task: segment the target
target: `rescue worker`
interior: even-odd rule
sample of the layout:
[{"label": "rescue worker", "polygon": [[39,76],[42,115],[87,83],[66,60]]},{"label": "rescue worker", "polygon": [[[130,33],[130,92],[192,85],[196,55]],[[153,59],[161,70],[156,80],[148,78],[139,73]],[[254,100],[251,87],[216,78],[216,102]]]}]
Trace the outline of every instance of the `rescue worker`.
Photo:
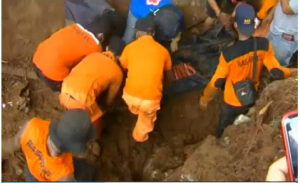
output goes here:
[{"label": "rescue worker", "polygon": [[[203,28],[203,33],[213,28],[214,24],[217,19],[223,24],[226,30],[230,30],[232,22],[231,21],[232,15],[237,4],[243,1],[243,2],[247,0],[207,0],[206,9],[207,17],[203,25],[202,30]],[[222,7],[226,7],[227,13],[224,12]]]},{"label": "rescue worker", "polygon": [[258,13],[257,14],[256,19],[255,17],[256,28],[259,24],[260,26],[261,21],[264,21],[261,23],[265,24],[267,24],[271,23],[273,17],[268,16],[268,14],[276,4],[277,4],[278,0],[263,0],[262,2],[262,6]]},{"label": "rescue worker", "polygon": [[34,68],[39,78],[40,78],[55,92],[59,92],[61,88],[62,81],[69,73],[72,68],[81,61],[81,59],[91,53],[96,52],[101,52],[102,50],[101,42],[104,40],[106,33],[110,32],[110,28],[107,22],[107,19],[99,18],[94,20],[92,24],[87,29],[83,28],[80,24],[73,24],[66,27],[56,32],[50,37],[41,43],[38,47],[33,57]]},{"label": "rescue worker", "polygon": [[109,21],[110,25],[111,23],[112,31],[118,36],[123,36],[125,30],[126,24],[126,19],[121,16],[120,15],[113,7],[105,0],[89,0],[85,1],[81,0],[66,0],[65,2],[64,0],[65,17],[66,25],[70,25],[76,23],[77,23],[84,27],[84,28],[88,28],[95,18],[100,17],[106,17]]},{"label": "rescue worker", "polygon": [[[236,9],[234,26],[237,31],[240,39],[232,45],[224,48],[220,56],[219,64],[213,77],[205,89],[203,94],[200,99],[200,107],[205,110],[208,104],[215,96],[218,90],[224,88],[224,102],[222,105],[217,132],[217,137],[221,137],[225,128],[233,123],[236,117],[246,112],[250,106],[241,105],[243,102],[239,96],[250,94],[255,94],[259,85],[259,76],[264,65],[266,67],[274,79],[283,79],[291,75],[290,69],[281,67],[274,55],[271,43],[266,38],[260,37],[255,38],[251,36],[255,32],[254,23],[255,13],[253,7],[245,3],[241,3]],[[247,88],[238,87],[239,83],[247,84],[249,90],[246,92]],[[258,57],[254,63],[253,59],[255,55],[255,51]],[[253,69],[255,64],[255,71]],[[246,89],[244,93],[239,93],[244,91]]]},{"label": "rescue worker", "polygon": [[286,67],[290,65],[290,61],[293,55],[298,49],[298,0],[280,0],[270,13],[270,17],[274,17],[270,27],[269,33],[267,37],[272,44],[274,50],[275,56],[282,66]]},{"label": "rescue worker", "polygon": [[[153,37],[155,32],[154,23],[153,19],[148,17],[137,20],[136,27],[137,32],[136,34],[137,40],[126,46],[120,58],[120,60],[122,67],[128,70],[127,77],[122,97],[127,105],[131,113],[138,115],[138,119],[132,134],[134,139],[139,142],[144,142],[149,138],[148,134],[153,130],[155,122],[157,118],[156,114],[160,107],[160,101],[162,97],[162,90],[163,86],[162,79],[164,78],[167,83],[170,83],[174,77],[171,70],[172,64],[169,53],[165,48],[155,41]],[[163,75],[165,70],[165,76]]]},{"label": "rescue worker", "polygon": [[127,19],[127,25],[123,39],[127,45],[135,39],[135,30],[134,28],[136,23],[140,18],[144,18],[148,16],[154,19],[155,25],[155,39],[159,42],[165,45],[166,42],[171,42],[170,47],[172,52],[178,51],[178,42],[181,37],[181,33],[183,30],[183,21],[181,13],[172,0],[131,0],[129,7],[129,11]]},{"label": "rescue worker", "polygon": [[[111,111],[113,107],[115,97],[118,92],[123,79],[123,74],[121,68],[118,63],[117,58],[122,53],[125,44],[120,37],[112,37],[108,47],[109,51],[98,53],[93,53],[85,57],[79,64],[75,66],[67,77],[63,81],[61,92],[59,97],[60,103],[63,106],[67,109],[80,108],[88,111],[93,124],[97,130],[97,139],[100,139],[102,124],[101,117],[105,114],[106,110]],[[100,149],[99,144],[93,142],[93,152],[98,156]],[[102,101],[103,97],[104,94],[105,101]]]},{"label": "rescue worker", "polygon": [[[16,136],[3,141],[2,148],[2,152],[4,156],[11,154],[20,149],[22,149],[26,159],[26,169],[25,167],[26,180],[31,182],[40,181],[66,181],[71,182],[76,181],[76,176],[80,177],[82,172],[76,172],[74,165],[72,154],[82,154],[86,151],[86,146],[88,142],[95,139],[96,135],[96,130],[91,124],[89,116],[87,112],[81,109],[74,109],[63,113],[61,118],[57,121],[48,121],[37,118],[34,118],[27,122],[20,130]],[[83,180],[86,181],[93,181],[91,180]]]}]

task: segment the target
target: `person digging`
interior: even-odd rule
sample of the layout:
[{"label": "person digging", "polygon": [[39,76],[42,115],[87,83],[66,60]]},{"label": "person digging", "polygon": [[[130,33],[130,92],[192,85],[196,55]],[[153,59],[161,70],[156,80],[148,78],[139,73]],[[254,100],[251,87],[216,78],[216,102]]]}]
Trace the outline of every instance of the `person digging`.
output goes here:
[{"label": "person digging", "polygon": [[[57,121],[52,122],[36,118],[32,119],[24,125],[18,133],[14,137],[4,140],[2,146],[2,152],[4,157],[22,148],[26,161],[25,173],[26,175],[26,181],[34,182],[35,181],[92,181],[94,176],[88,164],[82,159],[73,158],[72,154],[77,155],[83,154],[85,152],[87,143],[95,139],[96,137],[96,130],[91,123],[89,115],[87,112],[81,109],[74,109],[63,113],[61,118]],[[87,171],[78,171],[83,169],[82,165]],[[86,175],[87,174],[91,175],[88,178]]]},{"label": "person digging", "polygon": [[123,73],[117,59],[122,52],[125,46],[125,44],[121,38],[113,36],[110,40],[107,52],[97,53],[93,53],[84,58],[79,64],[74,67],[69,75],[64,79],[59,97],[60,104],[66,109],[81,108],[89,112],[92,124],[96,127],[97,133],[97,140],[90,144],[89,148],[97,158],[100,154],[100,149],[99,140],[101,136],[102,126],[102,116],[107,112],[111,112],[114,108],[115,99],[123,80]]}]

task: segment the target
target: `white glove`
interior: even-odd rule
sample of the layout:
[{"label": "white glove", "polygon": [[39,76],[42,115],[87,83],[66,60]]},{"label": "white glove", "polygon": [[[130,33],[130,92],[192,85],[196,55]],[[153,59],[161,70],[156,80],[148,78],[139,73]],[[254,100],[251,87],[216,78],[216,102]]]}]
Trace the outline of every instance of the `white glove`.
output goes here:
[{"label": "white glove", "polygon": [[178,50],[178,43],[181,38],[181,33],[180,33],[175,37],[177,38],[172,39],[172,41],[170,45],[171,49],[171,51],[172,53]]},{"label": "white glove", "polygon": [[256,16],[254,20],[255,24],[255,29],[258,27],[261,22],[261,20],[257,17]]}]

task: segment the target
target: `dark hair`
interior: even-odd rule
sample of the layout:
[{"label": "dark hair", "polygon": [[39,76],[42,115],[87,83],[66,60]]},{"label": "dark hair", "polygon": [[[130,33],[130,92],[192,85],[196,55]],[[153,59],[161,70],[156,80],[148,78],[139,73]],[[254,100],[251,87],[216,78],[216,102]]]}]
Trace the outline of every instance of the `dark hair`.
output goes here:
[{"label": "dark hair", "polygon": [[139,19],[136,23],[135,27],[136,31],[140,31],[145,32],[151,34],[155,32],[155,25],[154,20],[152,16],[147,16],[147,17]]},{"label": "dark hair", "polygon": [[126,45],[124,41],[119,37],[116,36],[112,36],[109,41],[109,47],[108,45],[109,51],[112,51],[116,56],[120,56],[122,54],[123,50],[124,49]]},{"label": "dark hair", "polygon": [[92,33],[97,37],[97,36],[99,33],[108,34],[111,30],[111,25],[109,20],[108,17],[104,16],[97,16],[89,25],[85,27],[86,29]]}]

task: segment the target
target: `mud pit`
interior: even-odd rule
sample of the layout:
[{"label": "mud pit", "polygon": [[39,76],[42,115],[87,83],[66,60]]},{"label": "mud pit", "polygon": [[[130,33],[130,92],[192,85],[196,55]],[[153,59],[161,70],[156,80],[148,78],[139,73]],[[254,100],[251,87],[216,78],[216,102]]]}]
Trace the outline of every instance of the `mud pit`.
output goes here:
[{"label": "mud pit", "polygon": [[[105,124],[101,141],[102,154],[95,162],[100,163],[101,168],[96,181],[139,181],[143,180],[172,181],[186,180],[193,181],[264,181],[268,166],[276,159],[284,154],[281,137],[276,116],[297,108],[297,85],[296,78],[291,78],[286,80],[273,82],[262,94],[263,98],[258,101],[257,111],[270,101],[274,101],[262,127],[258,130],[254,119],[252,123],[228,127],[225,132],[223,138],[218,140],[214,137],[221,100],[221,95],[209,105],[207,112],[200,111],[198,104],[199,95],[200,91],[189,92],[175,98],[163,99],[162,109],[159,113],[154,132],[150,134],[149,142],[137,143],[132,138],[131,133],[136,121],[136,117],[131,115],[128,111],[108,116],[103,120]],[[37,44],[64,24],[62,1],[17,1],[4,0],[3,5],[3,59],[9,63],[1,63],[27,70],[31,70],[31,59]],[[23,78],[2,74],[2,103],[6,104],[2,111],[2,138],[13,137],[24,122],[35,116],[43,119],[54,120],[60,115],[63,110],[58,103],[57,97],[41,82],[37,80],[27,80]],[[23,173],[24,161],[21,152],[17,152],[3,161],[2,181],[25,181]],[[28,97],[31,101],[20,111],[14,103],[11,107],[10,102],[19,100],[25,96],[27,81],[29,90]],[[19,14],[20,9],[32,10]],[[286,107],[277,109],[283,102]],[[283,87],[283,82],[288,90]],[[29,111],[25,110],[29,105]],[[127,11],[121,10],[122,14]]]}]

